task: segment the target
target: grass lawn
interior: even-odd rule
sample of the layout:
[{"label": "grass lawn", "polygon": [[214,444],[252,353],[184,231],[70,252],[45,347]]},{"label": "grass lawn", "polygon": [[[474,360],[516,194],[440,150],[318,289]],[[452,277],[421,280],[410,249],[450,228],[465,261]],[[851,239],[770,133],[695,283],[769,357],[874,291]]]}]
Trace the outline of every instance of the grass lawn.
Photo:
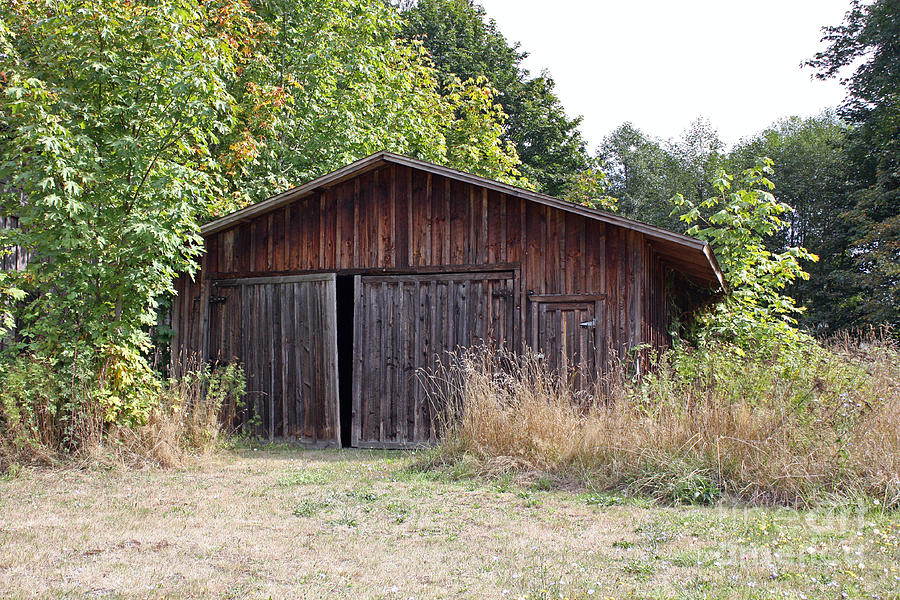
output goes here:
[{"label": "grass lawn", "polygon": [[900,515],[871,508],[837,512],[695,507],[657,507],[645,501],[550,488],[542,479],[522,486],[510,480],[454,480],[446,474],[415,472],[413,453],[354,451],[307,451],[278,447],[266,450],[240,449],[201,459],[182,470],[26,470],[0,481],[0,598],[520,598],[900,598]]}]

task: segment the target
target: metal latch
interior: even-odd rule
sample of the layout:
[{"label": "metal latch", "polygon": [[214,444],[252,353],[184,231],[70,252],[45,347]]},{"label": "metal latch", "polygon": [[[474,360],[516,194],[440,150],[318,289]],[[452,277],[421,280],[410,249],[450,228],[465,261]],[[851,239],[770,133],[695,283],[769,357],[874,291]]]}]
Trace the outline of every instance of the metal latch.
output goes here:
[{"label": "metal latch", "polygon": [[592,320],[579,323],[580,327],[585,328],[595,328],[596,326],[596,319],[592,319]]}]

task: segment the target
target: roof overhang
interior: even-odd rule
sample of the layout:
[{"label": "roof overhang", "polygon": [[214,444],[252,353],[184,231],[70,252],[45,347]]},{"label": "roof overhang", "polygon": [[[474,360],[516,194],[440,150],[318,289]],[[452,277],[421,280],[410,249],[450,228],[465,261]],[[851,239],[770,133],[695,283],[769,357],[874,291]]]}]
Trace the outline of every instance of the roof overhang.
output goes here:
[{"label": "roof overhang", "polygon": [[401,155],[383,151],[368,156],[311,181],[224,216],[201,227],[201,234],[205,237],[235,226],[252,218],[337,184],[366,172],[388,164],[396,164],[422,170],[496,191],[641,233],[650,241],[655,252],[673,268],[680,270],[691,279],[703,283],[712,288],[725,288],[724,278],[709,244],[701,240],[614,214],[580,205],[483,177]]}]

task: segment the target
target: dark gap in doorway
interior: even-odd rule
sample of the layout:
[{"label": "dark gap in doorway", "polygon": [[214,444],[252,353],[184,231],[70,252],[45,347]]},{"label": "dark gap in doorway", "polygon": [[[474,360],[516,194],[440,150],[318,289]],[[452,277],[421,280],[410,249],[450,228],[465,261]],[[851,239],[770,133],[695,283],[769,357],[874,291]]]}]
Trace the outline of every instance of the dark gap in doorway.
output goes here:
[{"label": "dark gap in doorway", "polygon": [[353,346],[354,292],[354,277],[350,275],[337,275],[336,280],[336,311],[337,333],[338,375],[339,405],[341,440],[341,447],[351,447],[352,409]]}]

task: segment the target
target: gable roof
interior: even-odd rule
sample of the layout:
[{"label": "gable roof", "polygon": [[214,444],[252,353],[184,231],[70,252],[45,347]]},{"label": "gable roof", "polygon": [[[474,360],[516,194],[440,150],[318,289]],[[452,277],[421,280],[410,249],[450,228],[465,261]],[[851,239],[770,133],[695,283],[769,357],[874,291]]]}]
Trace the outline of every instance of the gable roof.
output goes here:
[{"label": "gable roof", "polygon": [[385,151],[381,151],[361,159],[316,179],[224,216],[201,227],[201,235],[208,236],[229,228],[256,216],[267,212],[366,172],[388,164],[402,165],[486,188],[616,226],[642,233],[651,243],[655,251],[666,262],[692,279],[714,288],[724,288],[724,278],[709,244],[704,241],[614,214],[565,201],[546,195],[443,166]]}]

